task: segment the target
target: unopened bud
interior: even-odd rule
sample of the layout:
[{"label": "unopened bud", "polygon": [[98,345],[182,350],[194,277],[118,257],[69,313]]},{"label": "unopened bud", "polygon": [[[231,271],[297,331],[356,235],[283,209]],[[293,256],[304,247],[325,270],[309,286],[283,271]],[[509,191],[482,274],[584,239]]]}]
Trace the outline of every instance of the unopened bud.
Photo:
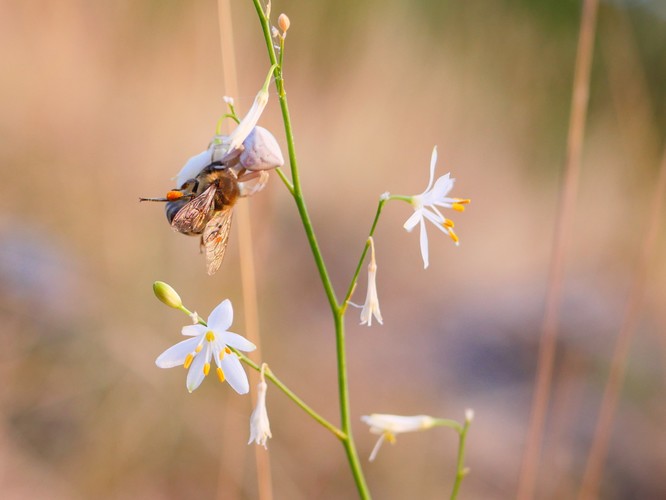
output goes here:
[{"label": "unopened bud", "polygon": [[290,26],[290,21],[287,15],[283,13],[278,17],[278,25],[281,30],[285,35]]},{"label": "unopened bud", "polygon": [[178,309],[182,307],[182,301],[180,297],[176,291],[169,285],[165,283],[160,281],[156,281],[153,285],[153,290],[156,297],[163,303],[170,307]]},{"label": "unopened bud", "polygon": [[474,418],[474,410],[470,409],[466,409],[465,412],[465,418],[468,423],[471,423]]}]

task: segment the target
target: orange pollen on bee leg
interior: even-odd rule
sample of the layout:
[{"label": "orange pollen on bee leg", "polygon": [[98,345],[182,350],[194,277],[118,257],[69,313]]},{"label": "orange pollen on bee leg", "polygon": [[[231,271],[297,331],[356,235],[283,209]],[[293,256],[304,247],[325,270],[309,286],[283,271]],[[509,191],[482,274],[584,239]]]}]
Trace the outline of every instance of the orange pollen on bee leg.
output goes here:
[{"label": "orange pollen on bee leg", "polygon": [[205,376],[207,376],[210,370],[210,363],[205,363],[203,367],[203,371]]},{"label": "orange pollen on bee leg", "polygon": [[220,382],[224,382],[225,380],[225,376],[223,371],[222,368],[218,367],[217,370],[217,375]]},{"label": "orange pollen on bee leg", "polygon": [[184,366],[185,369],[189,369],[190,366],[194,358],[194,355],[190,353],[190,354],[187,355],[183,366]]},{"label": "orange pollen on bee leg", "polygon": [[166,194],[166,199],[169,201],[174,201],[179,199],[183,197],[184,195],[182,191],[172,190]]}]

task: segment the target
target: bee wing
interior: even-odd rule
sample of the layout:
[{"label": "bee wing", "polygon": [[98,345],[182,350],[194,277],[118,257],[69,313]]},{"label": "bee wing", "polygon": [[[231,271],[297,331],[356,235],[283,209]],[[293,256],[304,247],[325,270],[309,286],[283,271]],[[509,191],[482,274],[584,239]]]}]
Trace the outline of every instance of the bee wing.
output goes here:
[{"label": "bee wing", "polygon": [[205,249],[207,264],[207,271],[209,275],[214,274],[219,268],[223,260],[227,246],[231,226],[233,210],[231,206],[229,206],[218,212],[210,219],[203,232],[203,245]]},{"label": "bee wing", "polygon": [[176,214],[173,218],[171,225],[173,229],[182,233],[201,233],[209,220],[214,207],[214,198],[216,190],[216,184],[211,184],[204,192],[183,206]]}]

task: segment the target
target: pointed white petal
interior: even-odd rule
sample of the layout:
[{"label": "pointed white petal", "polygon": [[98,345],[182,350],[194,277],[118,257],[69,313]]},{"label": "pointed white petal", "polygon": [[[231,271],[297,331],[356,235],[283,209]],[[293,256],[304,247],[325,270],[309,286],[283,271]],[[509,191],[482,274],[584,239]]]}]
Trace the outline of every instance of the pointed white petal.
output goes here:
[{"label": "pointed white petal", "polygon": [[156,360],[156,365],[161,368],[168,368],[183,365],[188,354],[194,352],[199,342],[199,338],[191,338],[180,342],[163,352]]},{"label": "pointed white petal", "polygon": [[437,179],[432,190],[427,194],[427,200],[423,203],[430,204],[443,201],[446,195],[450,192],[454,185],[455,179],[450,178],[450,173]]},{"label": "pointed white petal", "polygon": [[256,125],[243,143],[244,148],[240,156],[240,162],[242,166],[248,170],[254,171],[271,169],[284,166],[284,159],[281,151],[276,139],[269,131],[262,127]]},{"label": "pointed white petal", "polygon": [[221,362],[223,372],[226,380],[233,389],[240,394],[246,394],[249,390],[249,385],[247,376],[239,360],[235,354],[228,354],[230,355],[225,355]]},{"label": "pointed white petal", "polygon": [[381,434],[371,453],[369,457],[370,462],[374,461],[376,457],[381,446],[385,439],[385,434]]},{"label": "pointed white petal", "polygon": [[411,231],[417,224],[422,218],[422,215],[421,210],[416,210],[407,220],[404,224],[403,226],[407,231]]},{"label": "pointed white petal", "polygon": [[219,336],[221,343],[245,352],[250,352],[255,350],[256,346],[251,342],[242,336],[235,333],[229,332],[225,332]]},{"label": "pointed white petal", "polygon": [[189,392],[193,392],[201,384],[205,377],[203,369],[206,362],[206,358],[205,353],[200,352],[194,359],[189,369],[186,382],[186,386]]},{"label": "pointed white petal", "polygon": [[423,192],[425,192],[429,191],[432,185],[434,178],[434,174],[436,166],[437,158],[438,155],[437,150],[437,146],[434,146],[433,151],[431,156],[430,169],[430,176],[428,185],[425,191]]},{"label": "pointed white petal", "polygon": [[233,321],[233,310],[232,305],[229,299],[226,299],[213,310],[208,319],[208,327],[218,334],[227,330],[231,325]]},{"label": "pointed white petal", "polygon": [[211,163],[211,151],[208,149],[190,158],[182,168],[176,177],[176,186],[179,188],[187,181],[194,178],[207,166]]},{"label": "pointed white petal", "polygon": [[199,324],[195,325],[190,325],[183,327],[181,331],[182,335],[189,336],[193,336],[204,335],[208,329],[202,325]]},{"label": "pointed white petal", "polygon": [[426,229],[424,220],[421,217],[420,226],[421,224],[420,233],[420,247],[425,269],[429,266],[429,258],[428,241]]},{"label": "pointed white petal", "polygon": [[428,220],[433,223],[433,225],[446,234],[448,234],[448,230],[446,228],[443,224],[444,220],[441,216],[427,210],[424,210],[424,217]]}]

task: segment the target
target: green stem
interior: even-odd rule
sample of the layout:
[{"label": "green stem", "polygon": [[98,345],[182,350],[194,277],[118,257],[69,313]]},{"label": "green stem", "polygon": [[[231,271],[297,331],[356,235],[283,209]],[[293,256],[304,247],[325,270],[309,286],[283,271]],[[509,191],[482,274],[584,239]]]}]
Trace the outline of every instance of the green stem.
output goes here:
[{"label": "green stem", "polygon": [[340,307],[340,313],[344,315],[350,299],[356,287],[357,281],[359,275],[368,250],[370,246],[370,242],[369,238],[373,236],[381,214],[384,205],[389,198],[382,196],[379,201],[376,213],[370,230],[359,260],[344,300]]},{"label": "green stem", "polygon": [[450,499],[455,500],[456,499],[462,482],[465,476],[469,473],[469,469],[464,466],[464,459],[466,439],[471,420],[467,419],[461,429],[460,425],[456,423],[459,428],[458,432],[459,436],[459,443],[457,457],[457,468],[456,477],[451,494]]},{"label": "green stem", "polygon": [[[340,308],[317,241],[302,192],[295,150],[293,135],[281,64],[275,69],[275,82],[281,109],[288,149],[293,190],[290,189],[295,201],[322,283],[335,323],[336,346],[339,390],[339,400],[342,430],[345,436],[341,438],[356,485],[359,494],[362,499],[369,499],[370,497],[351,432],[350,410],[348,388],[345,347],[344,324],[344,311]],[[262,28],[271,65],[276,65],[278,61],[272,39],[269,21],[259,0],[253,0]]]}]

